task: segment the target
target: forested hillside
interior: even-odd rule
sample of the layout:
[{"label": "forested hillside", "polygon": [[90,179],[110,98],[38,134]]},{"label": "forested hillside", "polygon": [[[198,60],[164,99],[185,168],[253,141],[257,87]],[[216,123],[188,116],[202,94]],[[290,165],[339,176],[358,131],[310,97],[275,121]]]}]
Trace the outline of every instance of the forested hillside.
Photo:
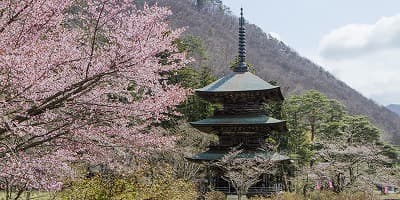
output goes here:
[{"label": "forested hillside", "polygon": [[[303,57],[284,43],[273,38],[267,34],[257,26],[252,24],[247,24],[247,42],[248,62],[254,65],[257,75],[266,80],[272,80],[277,81],[282,88],[285,96],[292,94],[298,94],[310,89],[314,89],[325,93],[328,97],[336,99],[342,102],[352,114],[363,114],[369,116],[373,123],[380,127],[384,132],[383,136],[385,140],[393,143],[400,144],[400,117],[386,108],[365,97],[329,73],[320,66]],[[203,66],[210,67],[215,75],[219,77],[229,71],[229,64],[233,59],[237,53],[237,40],[238,18],[230,14],[229,10],[219,0],[151,0],[150,3],[156,2],[160,5],[169,7],[174,14],[170,18],[172,24],[177,27],[186,27],[185,35],[193,35],[201,39],[207,52],[206,59],[197,59],[197,66]]]}]

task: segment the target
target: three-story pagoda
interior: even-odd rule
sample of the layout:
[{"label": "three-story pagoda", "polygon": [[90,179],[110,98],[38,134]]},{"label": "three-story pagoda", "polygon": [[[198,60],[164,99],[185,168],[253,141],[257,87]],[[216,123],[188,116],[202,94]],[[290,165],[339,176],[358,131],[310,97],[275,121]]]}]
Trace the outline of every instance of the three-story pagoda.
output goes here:
[{"label": "three-story pagoda", "polygon": [[[266,139],[273,131],[282,132],[286,132],[286,125],[285,121],[269,117],[262,109],[262,104],[271,101],[283,101],[283,96],[279,86],[274,86],[255,75],[250,72],[248,67],[245,62],[246,56],[245,21],[243,15],[243,9],[241,9],[241,16],[239,20],[239,61],[231,73],[203,88],[195,90],[196,95],[212,103],[221,104],[222,108],[215,110],[213,117],[189,123],[198,130],[208,133],[217,135],[219,139],[219,143],[209,147],[208,151],[195,155],[189,159],[196,162],[210,162],[218,160],[230,152],[233,147],[240,146],[243,151],[237,156],[241,157],[252,158],[256,156],[260,156],[273,161],[278,162],[289,160],[289,157],[259,149],[265,144]],[[265,175],[262,179],[261,183],[249,189],[249,193],[257,194],[262,193],[274,192],[282,190],[282,186],[277,179],[271,180],[271,175]],[[208,182],[215,188],[213,189],[222,191],[228,194],[235,193],[229,182],[224,181],[220,176],[216,175]]]}]

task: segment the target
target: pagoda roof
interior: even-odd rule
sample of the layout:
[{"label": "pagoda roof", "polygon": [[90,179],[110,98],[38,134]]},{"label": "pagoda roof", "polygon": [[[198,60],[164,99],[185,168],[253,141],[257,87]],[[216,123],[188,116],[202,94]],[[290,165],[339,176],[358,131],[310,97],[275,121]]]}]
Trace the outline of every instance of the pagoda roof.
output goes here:
[{"label": "pagoda roof", "polygon": [[[268,160],[275,161],[282,161],[289,160],[291,159],[287,156],[276,153],[268,152],[270,151],[256,150],[244,150],[244,151],[239,154],[238,154],[237,158],[251,158],[260,157]],[[231,149],[210,149],[208,151],[194,155],[193,157],[188,157],[187,159],[195,161],[212,161],[219,160],[229,153]]]},{"label": "pagoda roof", "polygon": [[190,124],[195,125],[211,125],[209,124],[216,125],[232,125],[247,124],[251,125],[252,124],[278,124],[286,121],[282,120],[279,120],[268,116],[263,114],[238,114],[236,115],[224,115],[216,116],[208,118],[194,122],[190,122]]},{"label": "pagoda roof", "polygon": [[268,90],[279,89],[279,86],[274,86],[255,75],[250,72],[231,72],[231,73],[204,87],[196,90],[195,91],[200,93],[205,92],[238,92]]},{"label": "pagoda roof", "polygon": [[215,116],[201,120],[194,122],[190,122],[191,125],[196,126],[220,125],[271,125],[284,123],[286,121],[276,119],[263,114],[239,114],[235,115],[223,115]]},{"label": "pagoda roof", "polygon": [[248,129],[254,131],[266,131],[275,130],[281,132],[287,131],[286,124],[284,120],[280,120],[267,116],[263,114],[239,114],[235,115],[221,115],[208,118],[194,122],[190,122],[191,125],[201,131],[206,132],[211,132],[220,128],[230,128],[235,127],[242,128],[238,130],[244,131]]},{"label": "pagoda roof", "polygon": [[[246,94],[248,102],[253,102],[255,99],[264,101],[269,100],[283,100],[283,96],[280,90],[280,87],[272,85],[259,77],[249,72],[249,68],[246,62],[246,40],[245,21],[243,15],[243,10],[241,10],[241,17],[239,21],[239,34],[238,63],[232,68],[233,72],[202,88],[195,90],[197,94],[201,97],[206,99],[212,102],[225,103],[230,100],[222,97],[232,97],[233,101],[228,103],[238,103],[237,100],[243,100],[243,98],[235,98],[234,96]],[[229,95],[225,95],[225,93],[230,93]]]}]

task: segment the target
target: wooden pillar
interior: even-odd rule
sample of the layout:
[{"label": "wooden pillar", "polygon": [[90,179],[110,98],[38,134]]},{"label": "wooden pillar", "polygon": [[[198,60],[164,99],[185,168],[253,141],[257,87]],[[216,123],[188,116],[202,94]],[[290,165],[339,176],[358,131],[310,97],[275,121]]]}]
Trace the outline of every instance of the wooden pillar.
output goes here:
[{"label": "wooden pillar", "polygon": [[212,189],[212,178],[210,174],[210,167],[207,163],[206,166],[206,173],[207,185],[206,189],[207,188],[211,187]]},{"label": "wooden pillar", "polygon": [[229,180],[228,185],[228,193],[231,193],[231,182]]}]

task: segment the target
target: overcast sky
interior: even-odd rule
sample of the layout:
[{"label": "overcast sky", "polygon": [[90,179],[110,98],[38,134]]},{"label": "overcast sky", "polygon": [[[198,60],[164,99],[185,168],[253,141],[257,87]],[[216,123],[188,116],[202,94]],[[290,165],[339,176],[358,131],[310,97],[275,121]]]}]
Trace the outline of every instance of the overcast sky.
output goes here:
[{"label": "overcast sky", "polygon": [[304,56],[309,58],[320,65],[364,95],[383,105],[394,103],[400,104],[400,0],[223,0],[224,4],[230,7],[232,12],[238,16],[240,9],[243,5],[246,19],[251,23],[258,25],[266,32],[270,33],[290,46]]}]

